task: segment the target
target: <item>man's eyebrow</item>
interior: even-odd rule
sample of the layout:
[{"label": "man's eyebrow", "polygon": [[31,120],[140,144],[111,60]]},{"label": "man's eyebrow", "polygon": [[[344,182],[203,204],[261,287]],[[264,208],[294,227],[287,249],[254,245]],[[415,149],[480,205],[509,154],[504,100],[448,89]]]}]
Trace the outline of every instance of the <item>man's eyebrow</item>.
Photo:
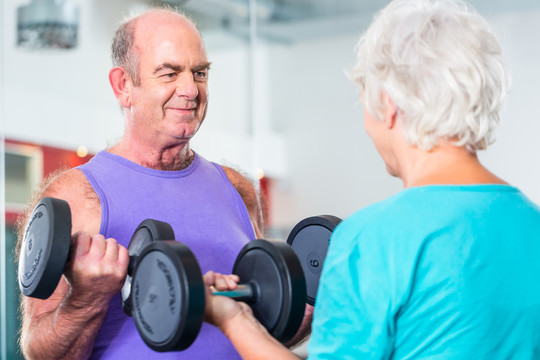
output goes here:
[{"label": "man's eyebrow", "polygon": [[163,63],[154,70],[153,74],[155,74],[163,70],[169,69],[174,71],[176,72],[180,72],[182,71],[184,67],[180,65],[168,63]]},{"label": "man's eyebrow", "polygon": [[196,65],[191,68],[192,72],[194,72],[206,69],[210,69],[211,62],[203,62],[203,63]]},{"label": "man's eyebrow", "polygon": [[[154,70],[153,74],[155,74],[159,72],[167,69],[172,70],[176,72],[180,72],[184,70],[184,66],[170,63],[163,63]],[[209,69],[211,64],[211,62],[204,62],[199,64],[192,67],[190,70],[194,72],[199,71],[205,69]]]}]

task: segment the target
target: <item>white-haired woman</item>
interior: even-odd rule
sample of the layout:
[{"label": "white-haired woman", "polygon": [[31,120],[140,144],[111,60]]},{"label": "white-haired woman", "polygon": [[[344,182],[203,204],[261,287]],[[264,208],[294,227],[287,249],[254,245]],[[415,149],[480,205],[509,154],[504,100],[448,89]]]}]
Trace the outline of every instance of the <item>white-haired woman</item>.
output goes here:
[{"label": "white-haired woman", "polygon": [[[540,208],[528,200],[521,192],[493,174],[480,163],[476,153],[492,143],[508,82],[501,56],[501,49],[487,22],[462,1],[395,0],[379,13],[358,44],[358,60],[351,77],[360,85],[366,130],[384,161],[389,173],[402,179],[405,189],[391,198],[361,210],[341,223],[334,233],[325,263],[314,314],[313,333],[309,347],[310,359],[412,358],[459,359],[540,358]],[[208,319],[221,328],[245,358],[293,358],[257,324],[245,307],[226,299],[216,298],[209,301]],[[208,284],[222,275],[206,274]]]}]

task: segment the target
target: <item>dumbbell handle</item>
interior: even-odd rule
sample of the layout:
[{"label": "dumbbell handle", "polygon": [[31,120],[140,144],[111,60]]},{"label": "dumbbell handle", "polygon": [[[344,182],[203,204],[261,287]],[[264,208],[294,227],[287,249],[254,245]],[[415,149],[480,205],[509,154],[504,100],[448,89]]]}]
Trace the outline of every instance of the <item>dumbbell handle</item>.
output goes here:
[{"label": "dumbbell handle", "polygon": [[224,291],[219,291],[212,287],[213,296],[214,295],[224,296],[238,301],[248,302],[252,302],[256,301],[256,294],[257,294],[255,285],[251,283],[245,284],[238,284],[236,289],[232,290]]},{"label": "dumbbell handle", "polygon": [[134,276],[133,275],[135,264],[137,257],[136,255],[130,255],[129,263],[128,264],[127,275],[132,276]]}]

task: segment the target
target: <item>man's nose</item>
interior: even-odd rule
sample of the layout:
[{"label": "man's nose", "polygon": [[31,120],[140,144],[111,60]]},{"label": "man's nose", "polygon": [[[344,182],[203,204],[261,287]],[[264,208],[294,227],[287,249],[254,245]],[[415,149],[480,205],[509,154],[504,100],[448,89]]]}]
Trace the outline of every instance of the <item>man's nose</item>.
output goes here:
[{"label": "man's nose", "polygon": [[179,78],[177,82],[176,92],[177,96],[185,98],[189,100],[194,100],[198,95],[198,87],[191,72],[184,72]]}]

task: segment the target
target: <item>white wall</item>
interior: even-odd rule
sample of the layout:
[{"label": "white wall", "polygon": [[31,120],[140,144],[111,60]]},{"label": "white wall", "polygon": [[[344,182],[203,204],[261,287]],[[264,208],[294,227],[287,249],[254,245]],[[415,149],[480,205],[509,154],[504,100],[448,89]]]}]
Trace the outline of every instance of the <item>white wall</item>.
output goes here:
[{"label": "white wall", "polygon": [[498,15],[489,19],[499,37],[503,47],[512,77],[512,85],[503,114],[497,142],[485,152],[481,154],[481,158],[488,167],[507,181],[518,187],[536,203],[540,205],[540,113],[537,108],[540,104],[540,38],[536,35],[540,33],[540,6],[534,11],[513,12]]},{"label": "white wall", "polygon": [[[256,93],[252,91],[249,43],[237,37],[215,32],[204,34],[212,67],[210,82],[210,105],[206,121],[194,142],[194,148],[212,160],[238,165],[250,171],[254,166],[253,151],[252,119],[262,122],[264,132],[270,132],[274,136],[262,136],[266,141],[258,143],[259,165],[272,169],[280,177],[274,184],[272,220],[277,227],[288,229],[301,218],[317,214],[328,213],[346,217],[359,208],[399,191],[401,183],[387,175],[383,164],[363,130],[361,105],[357,104],[357,89],[346,77],[343,70],[351,67],[354,61],[353,48],[363,28],[359,26],[356,32],[340,37],[325,37],[288,44],[260,43],[255,58]],[[114,24],[129,8],[144,3],[131,0],[72,0],[80,5],[81,14],[80,45],[76,50],[65,52],[26,52],[15,48],[15,10],[18,5],[27,4],[29,0],[4,0],[3,37],[5,109],[0,109],[7,137],[70,148],[83,144],[95,152],[113,143],[122,133],[122,117],[108,83],[107,76],[110,67],[109,50]],[[540,101],[540,40],[540,6],[537,10],[493,15],[488,17],[502,41],[514,79],[504,114],[498,142],[481,157],[496,173],[522,189],[535,202],[540,203],[540,151],[539,147],[540,121],[536,106]],[[258,105],[256,109],[249,107],[252,102]]]},{"label": "white wall", "polygon": [[[111,2],[110,13],[99,12],[94,6],[105,5],[105,1],[80,2],[80,22],[79,45],[75,50],[64,51],[31,52],[15,48],[16,34],[16,7],[30,2],[10,0],[5,2],[3,25],[5,68],[5,108],[2,112],[6,126],[5,132],[7,137],[70,148],[85,145],[94,150],[105,147],[107,141],[112,141],[120,135],[122,127],[120,113],[108,85],[107,74],[110,62],[107,49],[114,22],[110,17],[112,13],[121,14],[122,2]],[[94,23],[100,24],[97,28]]]},{"label": "white wall", "polygon": [[347,216],[360,206],[379,200],[398,190],[400,183],[385,174],[383,164],[363,129],[362,108],[358,101],[358,90],[345,75],[344,70],[350,68],[354,61],[353,47],[358,39],[357,34],[345,37],[322,39],[299,44],[293,48],[276,46],[271,52],[272,58],[270,71],[274,74],[271,84],[273,90],[270,102],[276,105],[271,109],[275,126],[285,134],[288,157],[288,178],[276,183],[273,216],[276,224],[286,227],[308,216],[328,213],[343,217]]},{"label": "white wall", "polygon": [[[335,38],[324,38],[291,46],[274,46],[271,52],[272,92],[272,113],[274,124],[286,134],[289,159],[288,178],[277,183],[272,216],[277,226],[286,229],[304,217],[326,213],[344,217],[366,205],[382,199],[401,189],[401,182],[387,175],[383,164],[363,129],[361,105],[355,106],[359,92],[343,74],[342,69],[350,69],[354,61],[353,49],[363,28],[357,34]],[[488,17],[505,50],[507,61],[513,77],[513,83],[503,115],[498,141],[485,152],[480,153],[481,160],[499,176],[519,188],[535,202],[540,204],[540,116],[536,107],[540,102],[540,42],[537,35],[540,31],[540,7],[534,10],[496,14]]]}]

